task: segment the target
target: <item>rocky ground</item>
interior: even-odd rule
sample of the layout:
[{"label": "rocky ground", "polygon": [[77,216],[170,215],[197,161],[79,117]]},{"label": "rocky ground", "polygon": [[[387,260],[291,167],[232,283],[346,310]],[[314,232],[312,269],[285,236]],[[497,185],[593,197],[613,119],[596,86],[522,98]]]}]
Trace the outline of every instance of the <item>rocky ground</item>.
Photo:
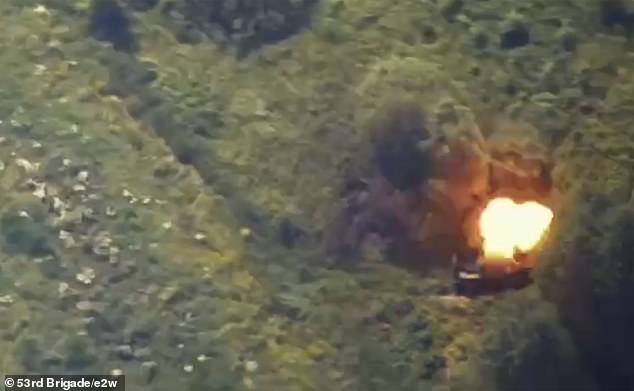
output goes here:
[{"label": "rocky ground", "polygon": [[[284,390],[629,389],[634,380],[627,356],[634,343],[628,331],[634,324],[630,303],[634,293],[634,273],[627,243],[631,233],[634,83],[632,44],[634,12],[616,1],[431,1],[339,0],[271,2],[223,1],[224,9],[205,9],[205,2],[166,1],[6,0],[0,4],[0,231],[2,235],[0,270],[0,368],[6,373],[126,373],[129,389]],[[499,115],[534,125],[556,161],[555,180],[563,201],[537,274],[537,284],[522,291],[475,299],[452,297],[450,281],[445,270],[416,272],[392,265],[380,252],[367,251],[358,265],[342,267],[322,251],[321,240],[341,202],[339,193],[346,180],[368,173],[368,131],[373,113],[393,97],[412,96],[430,113],[440,101],[450,99],[470,109],[484,132]]]}]

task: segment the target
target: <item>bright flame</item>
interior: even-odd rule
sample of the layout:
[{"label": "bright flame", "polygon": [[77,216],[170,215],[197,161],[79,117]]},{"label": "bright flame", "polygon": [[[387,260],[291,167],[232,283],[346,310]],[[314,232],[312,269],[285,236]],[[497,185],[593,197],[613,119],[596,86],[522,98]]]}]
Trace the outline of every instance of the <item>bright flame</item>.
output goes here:
[{"label": "bright flame", "polygon": [[480,230],[483,240],[484,255],[488,259],[512,258],[516,249],[522,252],[527,252],[537,245],[547,230],[553,218],[553,212],[547,207],[536,202],[529,202],[518,204],[508,198],[497,198],[490,201],[480,217]]}]

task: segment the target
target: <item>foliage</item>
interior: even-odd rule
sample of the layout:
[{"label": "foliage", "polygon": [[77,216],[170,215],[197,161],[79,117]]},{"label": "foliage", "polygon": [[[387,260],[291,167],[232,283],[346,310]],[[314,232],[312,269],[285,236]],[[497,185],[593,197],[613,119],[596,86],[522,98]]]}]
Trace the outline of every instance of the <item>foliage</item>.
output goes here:
[{"label": "foliage", "polygon": [[[534,387],[565,387],[575,357],[552,309],[541,301],[502,296],[449,306],[440,305],[451,284],[444,274],[428,289],[432,277],[410,274],[379,262],[363,270],[337,271],[346,277],[325,277],[321,252],[290,244],[288,231],[279,243],[268,229],[282,221],[301,222],[302,231],[318,240],[336,198],[342,174],[366,165],[370,131],[365,120],[392,95],[409,96],[424,109],[449,96],[481,116],[504,113],[532,122],[554,149],[571,134],[587,133],[586,121],[607,121],[617,134],[628,135],[632,77],[623,30],[628,19],[610,14],[601,22],[595,0],[506,2],[500,1],[354,0],[321,2],[324,14],[311,12],[317,1],[183,0],[52,1],[6,0],[1,2],[0,117],[2,164],[2,265],[3,281],[1,305],[10,331],[0,341],[1,363],[17,372],[52,367],[48,358],[101,374],[119,367],[134,372],[143,364],[157,370],[151,385],[128,378],[135,389],[233,388],[250,384],[259,389],[351,390],[361,382],[368,388],[432,389],[457,368],[454,359],[481,354],[476,374],[490,381],[485,390]],[[614,275],[629,275],[629,250],[608,239],[616,231],[624,244],[630,228],[619,230],[619,220],[596,218],[608,209],[596,207],[586,220],[569,220],[573,238],[557,238],[558,258],[541,281],[557,300],[568,326],[591,365],[596,354],[607,366],[590,365],[607,389],[628,374],[628,335],[631,283]],[[21,220],[20,207],[3,201],[32,196],[18,188],[24,178],[10,178],[18,156],[42,163],[47,171],[28,173],[49,187],[70,210],[92,208],[90,219],[78,219],[63,236],[72,236],[78,247],[55,248],[61,232],[55,221],[24,207],[32,219]],[[585,152],[576,158],[563,154],[557,159],[588,164],[572,174],[566,193],[595,178],[606,178],[612,171]],[[90,251],[95,230],[108,230],[113,241],[107,262]],[[123,344],[133,344],[134,360],[126,361],[103,353]],[[620,190],[607,203],[629,200],[630,184],[617,178]],[[618,138],[610,155],[630,156],[631,145]],[[499,309],[486,324],[486,345],[479,344],[482,318],[499,305]],[[93,269],[96,277],[88,284],[75,278],[85,268]],[[54,248],[56,264],[36,264]],[[77,183],[78,171],[89,170],[89,183]],[[221,46],[251,55],[237,58]],[[593,228],[577,235],[574,224]],[[601,148],[604,136],[587,142]],[[316,30],[305,29],[317,15]],[[388,120],[386,131],[401,126]],[[610,185],[611,177],[590,192]],[[555,370],[562,374],[562,383],[553,379]]]},{"label": "foliage", "polygon": [[0,220],[0,229],[3,235],[7,250],[16,253],[22,253],[34,256],[41,256],[51,254],[53,251],[51,244],[51,235],[50,230],[46,225],[44,221],[34,221],[30,217],[20,216],[18,211],[5,213]]},{"label": "foliage", "polygon": [[634,326],[634,314],[629,303],[634,299],[634,264],[632,260],[631,236],[634,231],[634,212],[628,206],[615,206],[606,201],[599,203],[596,196],[580,202],[576,205],[581,210],[581,221],[575,228],[568,224],[561,228],[569,231],[568,237],[572,246],[549,254],[558,263],[546,265],[552,275],[543,270],[542,284],[559,305],[564,323],[571,331],[586,366],[592,369],[598,383],[603,389],[625,390],[634,387],[634,369],[626,363],[634,346],[631,331]]},{"label": "foliage", "polygon": [[[166,3],[161,12],[167,15],[175,29],[177,36],[181,41],[190,42],[199,40],[197,33],[202,33],[219,42],[225,42],[238,48],[240,52],[245,53],[264,45],[277,42],[289,37],[308,25],[313,8],[317,4],[317,0],[224,0],[218,1],[196,0],[179,0]],[[132,7],[138,10],[145,10],[150,9],[157,3],[143,4],[138,0],[128,0]],[[180,17],[185,20],[185,24],[179,22]]]},{"label": "foliage", "polygon": [[479,374],[475,377],[481,386],[492,383],[497,390],[571,390],[584,389],[588,387],[578,365],[576,352],[569,335],[559,322],[555,306],[546,303],[532,291],[513,294],[491,313],[484,324],[485,333],[479,344],[476,368]]}]

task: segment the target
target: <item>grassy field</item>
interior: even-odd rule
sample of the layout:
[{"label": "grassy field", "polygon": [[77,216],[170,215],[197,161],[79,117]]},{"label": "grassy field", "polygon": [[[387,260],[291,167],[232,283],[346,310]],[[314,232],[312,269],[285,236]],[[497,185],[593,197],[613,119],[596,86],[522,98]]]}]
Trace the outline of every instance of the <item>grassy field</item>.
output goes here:
[{"label": "grassy field", "polygon": [[[277,41],[226,40],[165,10],[168,1],[122,2],[123,20],[106,2],[5,0],[0,5],[0,267],[0,369],[6,373],[125,373],[129,390],[337,390],[568,389],[611,385],[613,380],[634,381],[626,364],[614,364],[614,372],[596,380],[595,345],[574,346],[598,336],[608,345],[604,359],[618,363],[623,352],[613,340],[632,320],[616,314],[631,295],[632,263],[625,253],[615,253],[612,233],[628,221],[632,185],[634,78],[627,20],[614,19],[594,1],[449,1],[325,0],[313,5],[305,22]],[[533,125],[555,160],[556,183],[565,198],[537,275],[538,284],[523,291],[470,300],[452,295],[447,270],[411,271],[395,266],[381,255],[369,255],[354,267],[341,267],[322,250],[321,239],[341,203],[339,193],[346,179],[369,174],[369,121],[387,100],[405,96],[416,99],[431,116],[440,102],[450,100],[469,109],[486,134],[487,125],[502,115]],[[579,242],[591,236],[596,259],[590,272],[579,263]],[[617,304],[612,313],[596,313],[583,304],[597,300]],[[576,325],[589,319],[597,322],[589,337]],[[108,23],[119,23],[111,32],[98,12],[111,12]]]}]

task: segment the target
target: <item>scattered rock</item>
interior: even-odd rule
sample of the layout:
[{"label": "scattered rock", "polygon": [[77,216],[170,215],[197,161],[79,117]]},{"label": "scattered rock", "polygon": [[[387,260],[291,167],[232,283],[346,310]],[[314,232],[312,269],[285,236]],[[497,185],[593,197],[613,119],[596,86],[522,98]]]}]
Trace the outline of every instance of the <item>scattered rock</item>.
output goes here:
[{"label": "scattered rock", "polygon": [[39,170],[40,166],[40,163],[34,163],[27,160],[23,158],[19,158],[15,160],[16,165],[23,169],[27,174],[31,174]]},{"label": "scattered rock", "polygon": [[86,191],[86,186],[85,186],[81,184],[75,184],[74,186],[73,184],[72,190],[75,192],[82,192]]},{"label": "scattered rock", "polygon": [[65,282],[60,282],[58,286],[58,293],[60,297],[65,297],[67,292],[69,288],[69,284]]},{"label": "scattered rock", "polygon": [[65,218],[65,213],[66,205],[59,197],[55,196],[49,199],[49,213],[53,213],[56,215],[61,219]]},{"label": "scattered rock", "polygon": [[80,301],[76,303],[76,308],[81,311],[89,311],[93,310],[93,303],[89,301]]},{"label": "scattered rock", "polygon": [[41,4],[37,4],[33,9],[33,11],[35,14],[48,16],[50,15],[50,11],[43,5]]},{"label": "scattered rock", "polygon": [[76,275],[76,279],[84,284],[88,285],[91,284],[96,275],[94,269],[87,267],[82,267],[82,271]]},{"label": "scattered rock", "polygon": [[40,76],[42,75],[47,71],[47,67],[45,65],[41,64],[35,64],[35,69],[33,73],[36,76]]},{"label": "scattered rock", "polygon": [[89,175],[88,171],[82,170],[77,175],[77,180],[82,183],[86,184],[88,180]]},{"label": "scattered rock", "polygon": [[245,371],[251,373],[256,372],[259,366],[257,362],[253,360],[246,360],[244,364]]},{"label": "scattered rock", "polygon": [[245,227],[241,227],[239,231],[241,237],[245,238],[249,238],[251,236],[252,232],[249,228]]},{"label": "scattered rock", "polygon": [[93,243],[92,250],[94,254],[101,256],[109,256],[111,252],[110,251],[112,240],[109,233],[106,231],[99,231],[93,239]]},{"label": "scattered rock", "polygon": [[64,248],[72,248],[77,246],[77,244],[72,235],[70,232],[64,230],[60,230],[59,234],[59,238],[62,242]]},{"label": "scattered rock", "polygon": [[27,181],[27,186],[29,186],[32,190],[32,195],[42,200],[45,200],[47,193],[46,184],[43,182],[39,182],[34,180],[31,180]]},{"label": "scattered rock", "polygon": [[108,206],[105,211],[106,216],[111,217],[115,217],[117,214],[117,212],[115,208],[111,206]]}]

